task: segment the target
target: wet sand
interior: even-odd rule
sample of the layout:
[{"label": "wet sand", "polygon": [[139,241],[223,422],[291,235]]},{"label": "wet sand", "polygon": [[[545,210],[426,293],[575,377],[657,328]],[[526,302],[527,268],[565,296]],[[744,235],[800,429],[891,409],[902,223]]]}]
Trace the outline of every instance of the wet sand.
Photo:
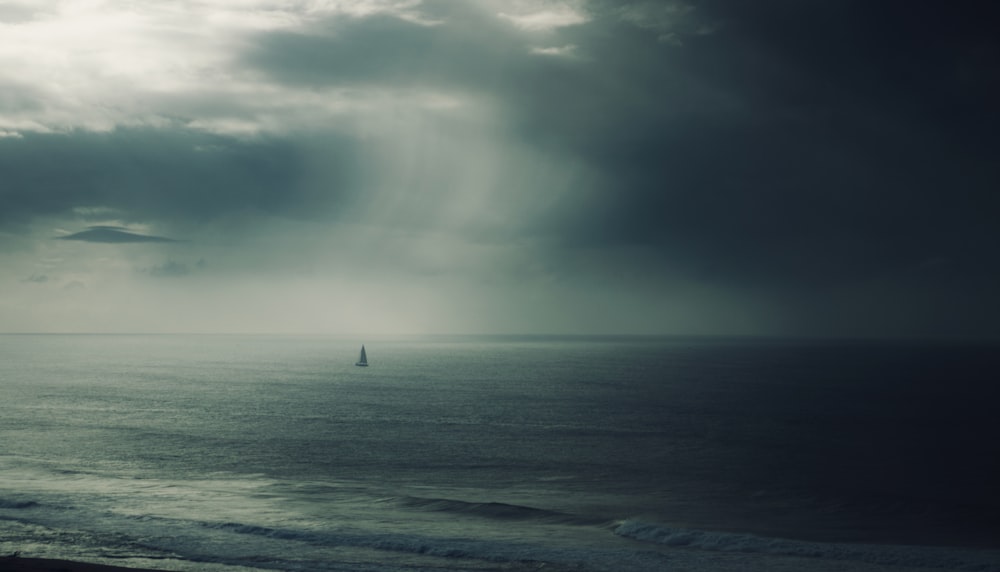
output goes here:
[{"label": "wet sand", "polygon": [[0,572],[158,572],[154,570],[130,568],[60,560],[13,557],[0,557]]}]

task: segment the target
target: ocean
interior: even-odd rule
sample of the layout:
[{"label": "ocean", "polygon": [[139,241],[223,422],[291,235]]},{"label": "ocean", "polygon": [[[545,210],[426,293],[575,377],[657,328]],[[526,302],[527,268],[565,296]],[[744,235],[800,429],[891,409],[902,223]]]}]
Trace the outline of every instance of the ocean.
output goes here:
[{"label": "ocean", "polygon": [[[131,335],[1,335],[0,340],[0,553],[176,570],[251,571],[520,571],[939,570],[1000,571],[1000,347],[988,344],[625,337],[400,337]],[[363,342],[371,367],[353,366]]]}]

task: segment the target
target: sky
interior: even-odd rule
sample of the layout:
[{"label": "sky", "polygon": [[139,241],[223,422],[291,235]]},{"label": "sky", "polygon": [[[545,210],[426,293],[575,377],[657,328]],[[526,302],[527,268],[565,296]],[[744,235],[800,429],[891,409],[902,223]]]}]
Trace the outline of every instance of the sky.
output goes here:
[{"label": "sky", "polygon": [[0,3],[0,332],[511,333],[737,335],[815,337],[1000,339],[1000,40],[1000,8],[985,0],[938,3],[891,0],[447,0],[12,0]]}]

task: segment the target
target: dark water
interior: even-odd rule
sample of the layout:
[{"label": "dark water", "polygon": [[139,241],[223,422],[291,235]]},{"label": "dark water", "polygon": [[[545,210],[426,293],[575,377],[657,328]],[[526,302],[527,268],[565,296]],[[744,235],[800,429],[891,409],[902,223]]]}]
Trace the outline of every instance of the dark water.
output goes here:
[{"label": "dark water", "polygon": [[[381,570],[601,570],[1000,569],[1000,444],[998,426],[1000,351],[989,345],[801,342],[631,338],[451,338],[350,340],[325,337],[205,336],[0,336],[0,551],[176,569]],[[371,368],[353,367],[361,341],[367,344]]]}]

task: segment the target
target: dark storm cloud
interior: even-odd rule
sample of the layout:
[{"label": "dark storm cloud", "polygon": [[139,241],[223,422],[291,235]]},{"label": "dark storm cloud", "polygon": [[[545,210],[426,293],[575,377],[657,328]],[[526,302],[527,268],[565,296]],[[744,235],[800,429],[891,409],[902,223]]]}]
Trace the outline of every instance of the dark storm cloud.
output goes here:
[{"label": "dark storm cloud", "polygon": [[353,19],[334,17],[314,25],[305,32],[274,32],[263,34],[245,56],[245,63],[264,70],[281,81],[307,85],[379,86],[394,88],[426,86],[484,88],[492,77],[496,88],[504,91],[508,72],[496,64],[509,59],[509,65],[517,66],[528,52],[514,36],[509,26],[478,9],[454,3],[450,5],[447,23],[429,26],[387,15]]},{"label": "dark storm cloud", "polygon": [[[749,159],[734,172],[752,192],[763,192],[776,216],[771,225],[783,242],[801,241],[829,261],[829,267],[806,266],[827,275],[879,272],[895,266],[908,269],[934,257],[948,258],[963,272],[997,274],[990,255],[998,243],[995,228],[997,172],[992,165],[997,148],[995,139],[985,136],[999,125],[987,92],[1000,96],[996,83],[978,82],[975,88],[964,80],[968,46],[996,51],[998,45],[983,22],[998,22],[993,11],[897,3],[844,3],[808,10],[799,5],[772,3],[775,9],[728,14],[733,44],[744,49],[725,56],[746,71],[712,78],[715,83],[745,94],[752,128],[735,131],[736,151]],[[996,67],[983,66],[974,76],[996,76]],[[776,20],[788,22],[784,28],[774,25]]]},{"label": "dark storm cloud", "polygon": [[[0,138],[0,170],[5,178],[0,188],[0,224],[20,224],[39,216],[66,215],[94,208],[127,222],[204,223],[231,213],[260,213],[300,217],[312,217],[349,192],[351,147],[333,134],[314,142],[305,137],[294,140],[261,138],[251,141],[175,129],[120,129],[107,133],[76,131],[66,134],[24,133],[22,137]],[[88,233],[80,239],[94,240],[106,235],[117,241],[123,237],[106,233]]]},{"label": "dark storm cloud", "polygon": [[103,243],[133,243],[156,242],[178,242],[174,239],[151,235],[144,235],[131,232],[126,229],[121,227],[101,226],[92,226],[87,230],[56,238],[60,240],[66,240]]},{"label": "dark storm cloud", "polygon": [[[180,236],[228,216],[245,214],[249,228],[264,228],[258,215],[330,220],[345,215],[362,192],[371,192],[371,213],[360,207],[352,221],[367,224],[396,207],[420,230],[435,226],[438,212],[459,212],[474,223],[440,227],[464,240],[531,245],[530,265],[564,284],[618,276],[623,293],[656,290],[641,277],[673,277],[779,302],[791,323],[789,331],[856,331],[878,321],[896,333],[915,323],[924,332],[950,322],[953,331],[995,332],[1000,309],[993,293],[1000,288],[999,114],[1000,60],[997,8],[988,2],[938,3],[767,0],[587,1],[561,25],[497,13],[515,6],[429,0],[418,5],[425,22],[379,13],[361,18],[331,12],[327,18],[241,36],[229,76],[250,81],[186,94],[166,116],[166,127],[38,133],[0,129],[0,228],[50,216],[98,222],[150,223],[151,232]],[[0,107],[33,116],[45,109],[42,87],[10,84],[0,92]],[[192,130],[225,128],[227,123],[259,129],[253,137],[235,138]],[[472,192],[467,212],[454,204],[478,174],[495,179]],[[469,211],[503,204],[496,227],[476,224],[487,216]],[[480,169],[475,156],[484,150],[512,155]],[[437,95],[458,111],[423,108],[419,98]],[[457,155],[450,164],[425,149],[436,144]],[[640,263],[623,263],[619,252],[645,252]]]},{"label": "dark storm cloud", "polygon": [[[666,260],[714,278],[762,283],[827,283],[895,271],[908,272],[930,258],[948,258],[957,270],[973,276],[997,276],[992,254],[998,244],[996,227],[998,174],[995,167],[997,115],[991,102],[998,96],[996,66],[988,65],[998,46],[992,35],[993,10],[964,13],[955,8],[914,8],[908,5],[871,9],[868,3],[697,3],[697,15],[718,31],[687,36],[682,46],[651,42],[650,34],[626,33],[626,23],[607,20],[570,32],[594,65],[557,79],[564,86],[525,92],[520,108],[532,114],[524,131],[526,141],[556,138],[563,148],[572,149],[603,174],[605,191],[576,220],[575,235],[579,241],[655,243]],[[615,30],[612,41],[601,40],[597,31]]]},{"label": "dark storm cloud", "polygon": [[[637,244],[655,250],[660,265],[706,281],[769,291],[804,316],[815,315],[824,291],[843,287],[844,304],[863,315],[867,309],[892,306],[884,320],[904,323],[906,314],[918,314],[930,324],[945,321],[952,307],[968,320],[978,312],[1000,318],[1000,309],[989,292],[999,287],[1000,205],[997,133],[1000,129],[1000,54],[998,9],[991,3],[821,2],[703,0],[689,3],[588,3],[591,21],[532,36],[469,6],[452,9],[440,25],[429,27],[383,16],[309,34],[281,34],[265,37],[251,62],[283,80],[318,85],[443,85],[492,97],[501,109],[511,136],[530,148],[575,158],[594,174],[579,192],[564,194],[541,219],[523,221],[526,231],[555,238],[568,249]],[[572,57],[544,57],[530,51],[531,46],[573,46]]]},{"label": "dark storm cloud", "polygon": [[[932,49],[917,45],[927,40],[894,29],[888,21],[857,31],[854,22],[866,22],[867,13],[860,4],[853,10],[783,2],[747,5],[737,3],[697,4],[706,22],[721,22],[715,34],[689,36],[682,46],[655,44],[637,34],[614,33],[615,42],[590,53],[599,67],[565,92],[536,107],[525,138],[564,137],[561,143],[581,154],[605,176],[604,209],[584,212],[578,240],[652,242],[671,260],[712,276],[741,280],[818,281],[849,279],[897,265],[914,265],[933,255],[985,260],[989,246],[978,239],[992,235],[996,174],[988,162],[981,121],[996,121],[977,93],[954,93],[958,63],[927,68],[902,57],[909,51],[917,63],[930,59]],[[895,79],[903,65],[920,66],[909,84]],[[894,46],[889,50],[877,50],[880,41]],[[604,110],[589,115],[574,109]],[[575,103],[557,107],[562,99]]]},{"label": "dark storm cloud", "polygon": [[594,21],[559,29],[532,40],[545,45],[576,45],[574,57],[545,57],[531,53],[525,34],[488,13],[465,7],[451,9],[444,24],[429,27],[385,16],[319,27],[310,34],[275,34],[263,37],[250,61],[285,81],[321,85],[444,85],[494,96],[506,115],[509,129],[523,144],[578,157],[596,173],[591,192],[567,195],[543,220],[533,221],[537,233],[555,233],[569,245],[644,244],[656,246],[665,262],[709,278],[757,283],[825,283],[917,267],[929,258],[942,258],[970,273],[996,274],[987,256],[996,245],[997,175],[994,165],[996,117],[985,91],[996,96],[996,43],[990,36],[992,11],[901,4],[706,1],[685,6],[678,3],[589,4]]}]

